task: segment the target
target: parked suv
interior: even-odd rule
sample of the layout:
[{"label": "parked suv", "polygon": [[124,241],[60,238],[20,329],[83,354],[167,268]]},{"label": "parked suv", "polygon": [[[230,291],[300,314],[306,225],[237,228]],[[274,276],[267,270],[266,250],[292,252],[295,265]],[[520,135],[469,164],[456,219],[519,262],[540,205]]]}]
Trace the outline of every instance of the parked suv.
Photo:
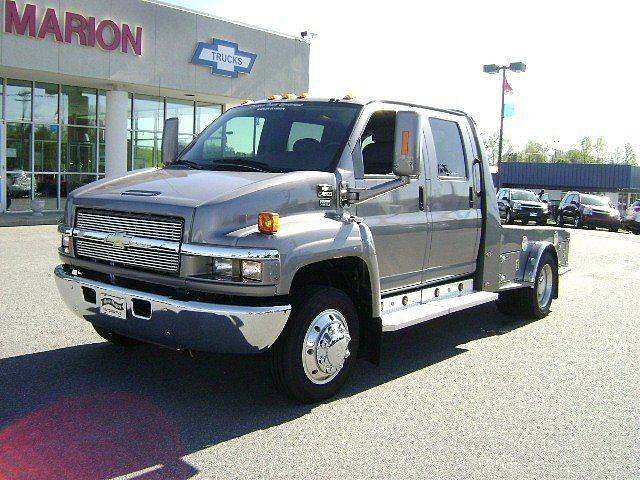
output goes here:
[{"label": "parked suv", "polygon": [[640,200],[630,205],[626,210],[624,216],[622,220],[622,225],[628,230],[637,235],[640,235]]},{"label": "parked suv", "polygon": [[593,195],[576,192],[568,192],[563,199],[559,207],[558,215],[556,221],[559,227],[569,223],[576,228],[588,227],[589,228],[606,228],[613,232],[618,231],[621,225],[620,212],[612,206],[609,198],[604,196]]},{"label": "parked suv", "polygon": [[523,224],[527,224],[530,220],[534,221],[539,225],[546,225],[548,218],[548,205],[540,200],[536,194],[530,191],[515,189],[505,188],[498,191],[497,198],[501,218],[508,224],[512,224],[516,220],[521,220]]}]

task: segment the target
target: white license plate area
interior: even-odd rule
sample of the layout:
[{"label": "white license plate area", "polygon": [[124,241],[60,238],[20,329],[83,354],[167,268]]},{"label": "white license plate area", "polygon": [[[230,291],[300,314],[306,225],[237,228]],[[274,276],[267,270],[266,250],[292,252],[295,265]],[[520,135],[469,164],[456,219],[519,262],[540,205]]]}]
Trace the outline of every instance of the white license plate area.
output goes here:
[{"label": "white license plate area", "polygon": [[536,212],[530,212],[529,215],[530,216],[534,217],[538,215],[537,214]]},{"label": "white license plate area", "polygon": [[100,313],[106,315],[114,317],[121,319],[127,319],[127,304],[126,299],[116,296],[108,294],[100,294]]}]

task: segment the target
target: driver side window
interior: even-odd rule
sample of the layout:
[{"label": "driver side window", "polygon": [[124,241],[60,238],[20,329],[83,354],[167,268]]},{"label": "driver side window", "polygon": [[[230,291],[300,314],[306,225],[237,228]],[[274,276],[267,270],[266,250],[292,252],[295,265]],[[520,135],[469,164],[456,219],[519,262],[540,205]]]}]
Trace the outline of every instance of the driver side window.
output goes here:
[{"label": "driver side window", "polygon": [[391,174],[393,170],[393,153],[395,137],[395,131],[396,111],[376,111],[370,118],[361,137],[361,144],[365,175],[384,175]]}]

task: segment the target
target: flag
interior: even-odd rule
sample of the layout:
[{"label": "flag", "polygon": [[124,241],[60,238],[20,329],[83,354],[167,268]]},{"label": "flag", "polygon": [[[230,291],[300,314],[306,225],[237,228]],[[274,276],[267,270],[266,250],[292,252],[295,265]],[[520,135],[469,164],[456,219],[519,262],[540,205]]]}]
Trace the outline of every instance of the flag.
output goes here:
[{"label": "flag", "polygon": [[503,90],[504,88],[504,93],[511,94],[513,93],[513,89],[512,88],[508,82],[506,78],[504,80]]}]

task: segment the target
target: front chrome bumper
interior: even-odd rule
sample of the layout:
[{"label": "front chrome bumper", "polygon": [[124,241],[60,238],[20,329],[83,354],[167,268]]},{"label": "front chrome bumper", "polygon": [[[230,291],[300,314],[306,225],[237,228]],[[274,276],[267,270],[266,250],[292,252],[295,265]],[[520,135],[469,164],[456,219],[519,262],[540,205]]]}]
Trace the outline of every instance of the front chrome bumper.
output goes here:
[{"label": "front chrome bumper", "polygon": [[[134,290],[92,280],[73,274],[70,268],[61,265],[55,268],[55,278],[58,290],[67,306],[80,317],[105,329],[147,342],[178,349],[187,349],[223,353],[259,353],[270,347],[276,340],[284,328],[291,311],[291,305],[273,306],[243,306],[214,304],[192,301],[179,300],[169,297]],[[108,315],[100,311],[101,300],[106,294],[124,300],[126,312],[123,319]],[[142,307],[136,312],[134,304]]]}]

